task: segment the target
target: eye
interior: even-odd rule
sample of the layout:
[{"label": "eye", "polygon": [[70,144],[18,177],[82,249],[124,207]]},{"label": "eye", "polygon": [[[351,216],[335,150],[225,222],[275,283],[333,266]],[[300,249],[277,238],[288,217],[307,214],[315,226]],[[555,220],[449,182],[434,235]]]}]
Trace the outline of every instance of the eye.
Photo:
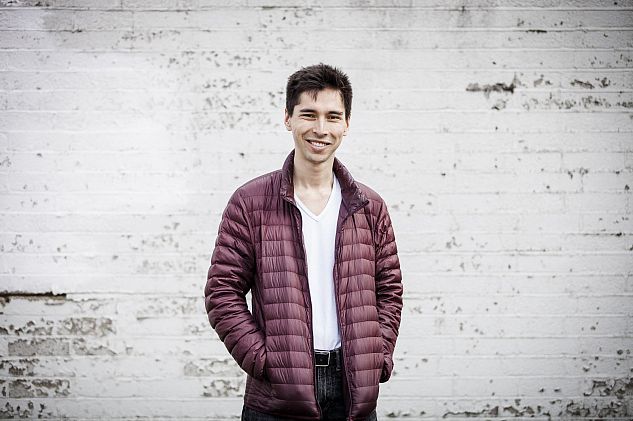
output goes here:
[{"label": "eye", "polygon": [[315,118],[315,115],[312,113],[302,113],[300,116],[303,118],[311,119]]},{"label": "eye", "polygon": [[338,115],[330,115],[329,118],[330,120],[334,120],[335,121],[341,120],[341,117]]}]

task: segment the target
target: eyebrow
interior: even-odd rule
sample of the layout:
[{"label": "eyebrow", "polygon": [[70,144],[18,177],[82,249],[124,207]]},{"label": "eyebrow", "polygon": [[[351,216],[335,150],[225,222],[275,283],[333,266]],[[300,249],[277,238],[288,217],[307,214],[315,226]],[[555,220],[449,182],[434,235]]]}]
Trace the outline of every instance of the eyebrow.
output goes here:
[{"label": "eyebrow", "polygon": [[[316,111],[315,109],[311,108],[303,108],[298,111],[301,113],[315,113]],[[343,114],[344,113],[340,111],[336,111],[332,110],[334,111],[328,111],[328,114],[334,114],[332,115],[342,116]]]}]

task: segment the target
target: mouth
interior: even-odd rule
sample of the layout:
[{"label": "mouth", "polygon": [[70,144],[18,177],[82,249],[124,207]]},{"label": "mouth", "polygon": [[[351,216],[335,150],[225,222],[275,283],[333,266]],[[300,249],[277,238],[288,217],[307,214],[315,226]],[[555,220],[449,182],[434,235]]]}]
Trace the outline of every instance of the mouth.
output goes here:
[{"label": "mouth", "polygon": [[324,148],[330,144],[328,143],[315,140],[311,140],[307,139],[306,141],[316,148]]}]

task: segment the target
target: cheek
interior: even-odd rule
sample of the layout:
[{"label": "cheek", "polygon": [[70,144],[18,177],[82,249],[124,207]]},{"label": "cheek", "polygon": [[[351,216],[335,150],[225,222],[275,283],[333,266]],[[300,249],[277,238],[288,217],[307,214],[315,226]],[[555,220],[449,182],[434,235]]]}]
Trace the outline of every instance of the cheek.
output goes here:
[{"label": "cheek", "polygon": [[345,126],[339,126],[335,129],[335,133],[338,135],[336,136],[343,136],[345,133],[347,129]]}]

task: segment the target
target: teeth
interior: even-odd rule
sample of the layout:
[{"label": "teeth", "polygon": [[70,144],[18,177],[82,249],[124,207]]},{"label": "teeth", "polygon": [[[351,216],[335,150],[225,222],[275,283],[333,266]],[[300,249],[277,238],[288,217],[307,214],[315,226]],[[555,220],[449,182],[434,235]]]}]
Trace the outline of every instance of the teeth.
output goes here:
[{"label": "teeth", "polygon": [[312,144],[320,147],[325,146],[328,144],[320,142],[312,141],[308,141]]}]

